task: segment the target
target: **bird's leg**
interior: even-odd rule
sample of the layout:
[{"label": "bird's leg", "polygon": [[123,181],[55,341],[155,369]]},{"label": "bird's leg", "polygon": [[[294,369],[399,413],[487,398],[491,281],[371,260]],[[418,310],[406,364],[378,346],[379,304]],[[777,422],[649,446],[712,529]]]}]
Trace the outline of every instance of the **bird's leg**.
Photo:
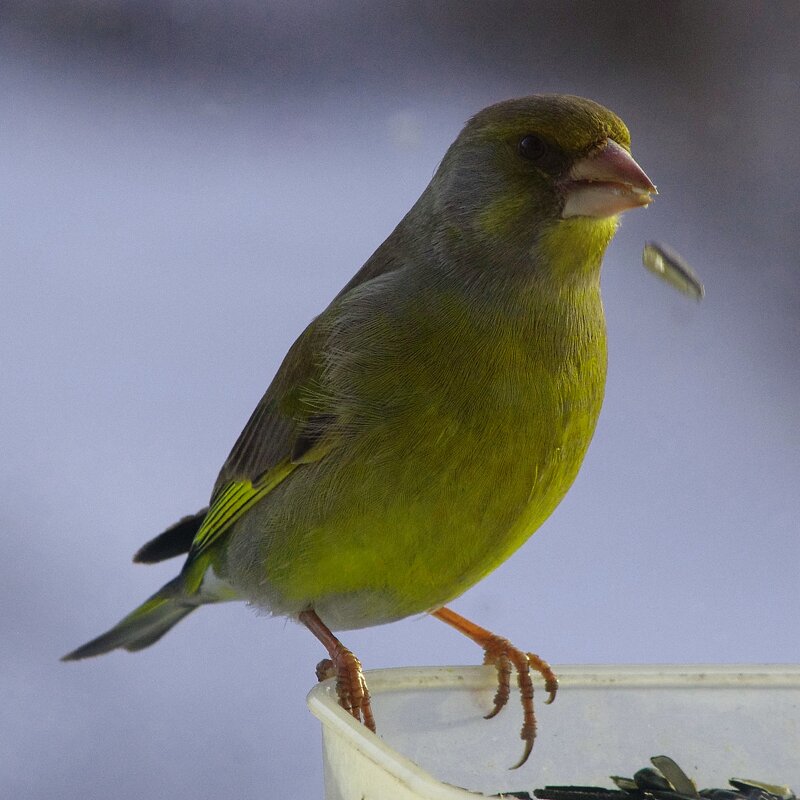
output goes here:
[{"label": "bird's leg", "polygon": [[363,673],[361,665],[357,657],[339,641],[314,611],[309,609],[300,613],[299,619],[316,637],[325,647],[331,659],[325,659],[317,665],[316,672],[319,681],[336,676],[336,689],[340,705],[357,720],[361,722],[371,731],[376,732],[375,723],[371,708],[369,691]]},{"label": "bird's leg", "polygon": [[505,639],[475,624],[447,608],[442,607],[431,614],[446,623],[478,644],[484,651],[484,664],[491,664],[496,667],[498,679],[498,688],[494,698],[494,707],[485,718],[492,718],[506,705],[510,694],[510,680],[512,671],[516,670],[523,710],[523,724],[520,735],[526,745],[522,757],[513,769],[520,767],[526,762],[532,749],[536,734],[536,719],[534,711],[533,698],[534,690],[530,672],[531,667],[543,676],[548,694],[547,703],[551,703],[555,697],[558,686],[558,680],[548,663],[535,654],[522,651]]}]

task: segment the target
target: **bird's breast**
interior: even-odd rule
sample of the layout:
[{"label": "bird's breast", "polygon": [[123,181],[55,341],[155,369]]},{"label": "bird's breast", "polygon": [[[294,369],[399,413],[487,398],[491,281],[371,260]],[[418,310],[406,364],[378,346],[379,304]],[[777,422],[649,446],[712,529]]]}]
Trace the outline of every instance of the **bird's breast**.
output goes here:
[{"label": "bird's breast", "polygon": [[[352,526],[366,519],[361,546],[372,551],[372,568],[380,574],[382,564],[396,564],[408,581],[404,591],[427,608],[461,593],[511,555],[552,512],[574,481],[593,434],[602,402],[606,367],[605,329],[598,294],[596,301],[577,310],[542,307],[525,317],[490,319],[441,312],[437,317],[421,319],[406,343],[392,347],[393,369],[365,385],[376,391],[356,440],[351,464],[361,464]],[[380,539],[369,531],[381,529]]]},{"label": "bird's breast", "polygon": [[[243,564],[261,563],[264,571],[245,574],[254,600],[286,613],[313,606],[336,629],[383,623],[440,606],[467,589],[512,554],[552,512],[575,478],[595,427],[603,396],[606,356],[602,311],[597,294],[596,303],[534,309],[530,314],[493,319],[461,310],[454,302],[417,315],[405,307],[394,317],[389,310],[367,330],[352,325],[327,374],[339,403],[336,414],[342,421],[342,436],[337,448],[317,462],[298,469],[266,499],[254,517],[242,522],[236,541],[243,543],[236,559]],[[248,548],[256,539],[260,542],[255,558]]]}]

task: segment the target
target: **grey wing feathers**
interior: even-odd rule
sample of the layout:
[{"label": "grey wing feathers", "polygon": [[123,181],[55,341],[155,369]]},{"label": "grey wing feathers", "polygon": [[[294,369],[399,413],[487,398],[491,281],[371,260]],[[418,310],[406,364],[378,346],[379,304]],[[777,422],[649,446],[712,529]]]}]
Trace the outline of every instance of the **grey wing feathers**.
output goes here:
[{"label": "grey wing feathers", "polygon": [[217,479],[211,499],[230,481],[244,479],[255,480],[291,454],[299,430],[310,413],[303,400],[308,388],[313,385],[320,368],[317,357],[321,337],[317,317],[305,330],[291,347],[273,380],[239,436]]},{"label": "grey wing feathers", "polygon": [[272,382],[236,442],[217,479],[212,496],[212,502],[218,491],[232,480],[245,478],[254,480],[286,458],[298,455],[298,447],[303,453],[324,436],[324,427],[336,425],[336,416],[304,400],[316,396],[323,367],[323,352],[326,347],[331,317],[342,302],[354,289],[400,267],[393,253],[403,236],[402,222],[384,243],[362,267],[321,315],[312,321],[292,346]]},{"label": "grey wing feathers", "polygon": [[274,466],[292,451],[296,423],[278,410],[274,398],[269,390],[267,394],[262,398],[233,447],[217,479],[212,497],[224,486],[232,480],[245,477],[253,480]]}]

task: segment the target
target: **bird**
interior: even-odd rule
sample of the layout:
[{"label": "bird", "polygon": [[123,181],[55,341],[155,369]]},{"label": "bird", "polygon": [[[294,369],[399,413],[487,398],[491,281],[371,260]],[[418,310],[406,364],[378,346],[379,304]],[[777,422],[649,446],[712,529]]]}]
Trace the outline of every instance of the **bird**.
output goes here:
[{"label": "bird", "polygon": [[498,672],[492,717],[506,705],[515,672],[523,710],[523,765],[536,737],[532,673],[541,673],[551,702],[559,681],[546,661],[452,611],[447,605],[509,558],[553,512],[575,479],[595,430],[603,399],[607,367],[606,328],[600,290],[601,263],[623,212],[648,205],[658,191],[631,154],[629,130],[617,115],[592,100],[565,94],[541,94],[498,102],[471,116],[444,156],[426,189],[384,242],[294,342],[221,468],[207,507],[184,518],[147,543],[133,556],[136,562],[151,563],[186,554],[180,573],[111,629],[63,657],[74,661],[120,648],[134,652],[150,646],[200,605],[237,599],[304,624],[328,651],[316,670],[319,677],[334,676],[340,705],[374,732],[376,726],[362,664],[334,633],[383,624],[428,613],[475,641]]}]

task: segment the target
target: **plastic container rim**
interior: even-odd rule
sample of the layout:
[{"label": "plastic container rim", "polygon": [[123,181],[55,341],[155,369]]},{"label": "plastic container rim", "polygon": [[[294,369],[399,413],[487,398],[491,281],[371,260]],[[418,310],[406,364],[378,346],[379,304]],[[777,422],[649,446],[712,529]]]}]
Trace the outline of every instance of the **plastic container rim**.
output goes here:
[{"label": "plastic container rim", "polygon": [[[713,689],[758,688],[800,688],[800,664],[656,664],[652,665],[564,665],[554,667],[562,688],[615,690],[634,687],[651,688]],[[307,696],[308,707],[329,732],[340,735],[357,746],[362,754],[414,791],[431,800],[457,800],[473,794],[440,782],[428,772],[383,742],[339,706],[335,689],[335,679],[330,679],[314,686]],[[487,689],[496,686],[496,672],[493,666],[456,667],[399,667],[367,671],[365,675],[372,694],[439,687],[445,688]]]}]

